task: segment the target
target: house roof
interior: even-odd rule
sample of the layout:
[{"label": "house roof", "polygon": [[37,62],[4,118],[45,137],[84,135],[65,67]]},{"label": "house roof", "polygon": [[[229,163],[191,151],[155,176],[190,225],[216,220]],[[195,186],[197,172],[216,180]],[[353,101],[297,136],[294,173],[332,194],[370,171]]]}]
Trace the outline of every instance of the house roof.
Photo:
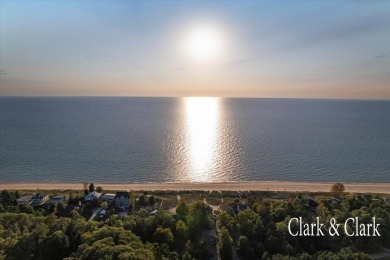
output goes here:
[{"label": "house roof", "polygon": [[34,199],[39,198],[43,198],[47,196],[47,194],[42,193],[39,193],[35,194],[32,198]]},{"label": "house roof", "polygon": [[114,200],[116,195],[115,194],[107,193],[103,195],[102,198],[104,200]]},{"label": "house roof", "polygon": [[29,202],[32,198],[34,196],[30,195],[27,195],[23,196],[16,200],[19,202]]},{"label": "house roof", "polygon": [[129,198],[130,196],[129,197],[129,192],[123,191],[125,192],[116,192],[116,194],[115,198],[122,197]]},{"label": "house roof", "polygon": [[111,194],[107,193],[102,196],[103,200],[105,198],[113,198],[117,195],[115,194]]},{"label": "house roof", "polygon": [[101,195],[102,194],[95,191],[92,192],[89,192],[87,196],[96,196],[97,197]]},{"label": "house roof", "polygon": [[51,197],[51,199],[62,199],[65,197],[62,195],[58,195]]}]

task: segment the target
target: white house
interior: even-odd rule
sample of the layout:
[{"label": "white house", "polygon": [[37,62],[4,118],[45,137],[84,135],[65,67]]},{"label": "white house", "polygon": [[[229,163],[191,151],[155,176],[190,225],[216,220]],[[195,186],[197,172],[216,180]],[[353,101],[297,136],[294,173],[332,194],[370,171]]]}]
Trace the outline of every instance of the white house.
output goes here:
[{"label": "white house", "polygon": [[33,205],[40,205],[44,203],[49,199],[49,195],[48,194],[38,193],[34,195],[31,200],[30,204]]},{"label": "white house", "polygon": [[129,208],[130,204],[130,197],[129,192],[116,192],[115,201],[115,203],[117,207],[125,208]]},{"label": "white house", "polygon": [[111,194],[107,193],[103,195],[102,198],[103,201],[110,202],[114,201],[116,194]]},{"label": "white house", "polygon": [[101,197],[102,194],[95,191],[91,192],[89,192],[89,194],[85,196],[84,200],[87,201],[92,201],[94,199]]}]

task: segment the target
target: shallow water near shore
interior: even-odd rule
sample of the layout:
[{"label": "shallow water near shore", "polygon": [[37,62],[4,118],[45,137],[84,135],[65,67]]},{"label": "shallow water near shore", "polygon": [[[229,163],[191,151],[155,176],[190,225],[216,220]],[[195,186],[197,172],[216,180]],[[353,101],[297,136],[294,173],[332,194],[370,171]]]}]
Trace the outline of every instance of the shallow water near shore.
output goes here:
[{"label": "shallow water near shore", "polygon": [[23,98],[0,97],[0,182],[78,182],[91,181],[103,183],[158,182],[207,182],[272,180],[297,181],[390,182],[390,101],[307,100],[291,99],[235,99],[213,98]]}]

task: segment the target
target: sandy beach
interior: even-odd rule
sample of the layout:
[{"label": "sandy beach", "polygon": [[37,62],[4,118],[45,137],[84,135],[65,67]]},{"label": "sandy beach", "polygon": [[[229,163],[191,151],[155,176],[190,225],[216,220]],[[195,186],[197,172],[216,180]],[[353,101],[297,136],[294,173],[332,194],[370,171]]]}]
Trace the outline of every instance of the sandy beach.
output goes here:
[{"label": "sandy beach", "polygon": [[[119,184],[93,183],[97,186],[101,186],[106,190],[159,190],[225,190],[236,191],[240,190],[261,191],[279,191],[302,192],[329,192],[332,184],[331,182],[300,182],[278,181],[249,181],[245,182],[228,182],[196,183],[137,183]],[[83,185],[82,183],[0,183],[0,190],[6,189],[11,190],[31,190],[35,189],[50,190],[73,190],[82,189]],[[345,192],[358,193],[381,193],[390,194],[390,183],[343,183],[346,189]]]}]

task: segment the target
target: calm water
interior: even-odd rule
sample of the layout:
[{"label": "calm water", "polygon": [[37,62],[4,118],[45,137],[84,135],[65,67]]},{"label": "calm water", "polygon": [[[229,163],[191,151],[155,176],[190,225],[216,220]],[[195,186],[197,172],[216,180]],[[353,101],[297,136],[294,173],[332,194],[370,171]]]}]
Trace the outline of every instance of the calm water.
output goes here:
[{"label": "calm water", "polygon": [[390,101],[346,101],[324,100],[185,98],[4,98],[0,99],[0,182],[23,181],[52,181],[81,182],[88,181],[118,183],[143,182],[235,181],[244,180],[332,181],[390,182]]}]

